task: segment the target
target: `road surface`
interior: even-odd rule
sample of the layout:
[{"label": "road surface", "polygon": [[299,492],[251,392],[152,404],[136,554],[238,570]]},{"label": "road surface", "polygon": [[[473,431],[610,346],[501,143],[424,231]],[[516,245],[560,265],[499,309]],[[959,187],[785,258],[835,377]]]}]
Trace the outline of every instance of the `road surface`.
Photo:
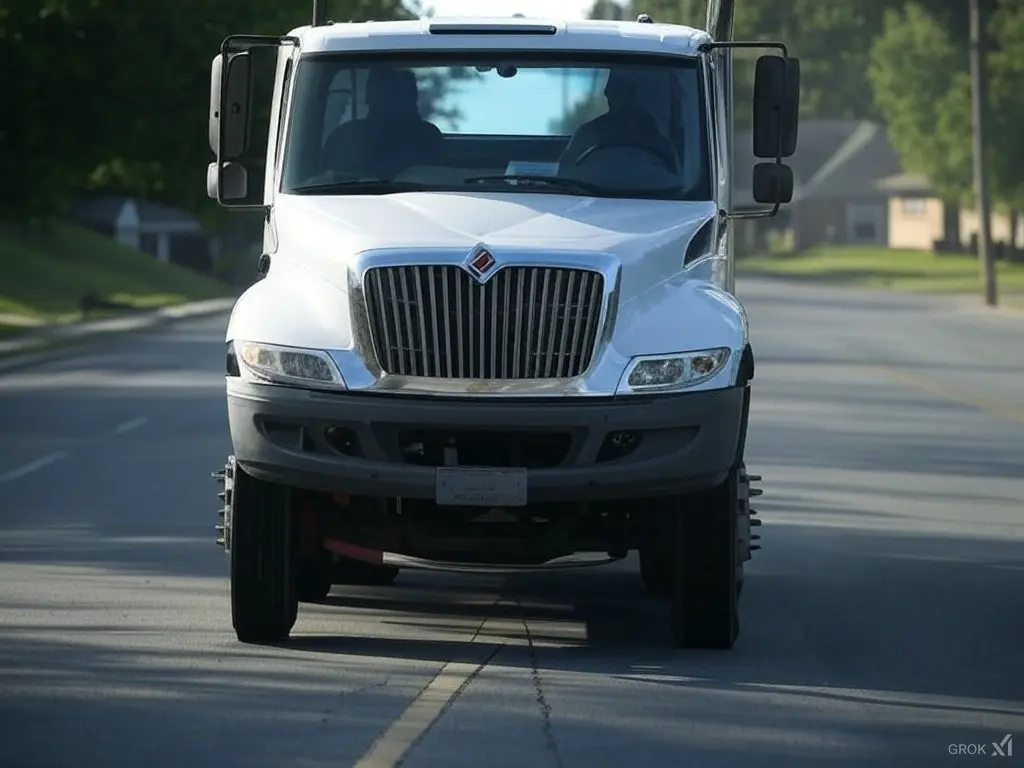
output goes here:
[{"label": "road surface", "polygon": [[762,549],[747,574],[740,641],[731,653],[668,651],[664,605],[643,595],[634,561],[586,572],[503,578],[403,573],[393,588],[335,588],[330,605],[304,606],[290,647],[261,648],[238,645],[229,626],[225,556],[214,544],[218,488],[209,477],[228,453],[223,387],[223,317],[82,348],[71,358],[0,375],[0,763],[8,768],[323,767],[640,766],[932,766],[978,760],[949,751],[1008,749],[1016,733],[1014,760],[1024,763],[1024,318],[972,312],[929,299],[811,288],[750,279],[740,283],[751,317],[758,359],[748,461],[764,478]]}]

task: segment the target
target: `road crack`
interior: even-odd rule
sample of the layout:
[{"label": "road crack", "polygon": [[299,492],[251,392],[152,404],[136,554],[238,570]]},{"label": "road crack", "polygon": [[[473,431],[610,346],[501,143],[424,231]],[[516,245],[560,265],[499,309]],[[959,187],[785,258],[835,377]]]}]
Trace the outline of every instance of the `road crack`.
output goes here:
[{"label": "road crack", "polygon": [[[371,764],[378,749],[383,753],[390,751],[397,753],[380,761],[396,768],[403,766],[423,740],[434,728],[502,649],[505,643],[497,643],[469,672],[452,671],[473,662],[458,661],[454,658],[448,660],[441,669],[418,693],[405,713],[383,733],[360,763]],[[421,704],[426,704],[425,709],[430,710],[435,708],[427,701],[433,693],[438,693],[445,688],[448,681],[454,683],[458,676],[462,678],[435,710],[427,714],[427,721],[411,728],[416,734],[407,734],[408,738],[393,734],[394,730],[401,730],[402,720],[409,715]],[[470,645],[477,643],[488,621],[492,620],[494,611],[506,598],[498,598],[491,605],[469,640]],[[388,744],[390,738],[396,743]]]},{"label": "road crack", "polygon": [[[551,754],[554,765],[558,768],[564,768],[565,763],[562,758],[558,744],[554,734],[552,719],[552,710],[545,694],[539,668],[538,649],[535,644],[526,616],[521,614],[521,621],[527,641],[530,660],[531,676],[533,683],[536,701],[540,710],[542,721],[542,729],[547,750]],[[523,607],[518,603],[521,613]]]}]

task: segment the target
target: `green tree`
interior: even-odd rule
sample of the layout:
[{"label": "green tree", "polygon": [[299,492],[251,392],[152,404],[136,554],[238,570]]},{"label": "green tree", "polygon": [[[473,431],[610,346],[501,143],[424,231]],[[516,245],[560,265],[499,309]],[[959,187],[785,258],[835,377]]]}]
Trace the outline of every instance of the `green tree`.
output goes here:
[{"label": "green tree", "polygon": [[[17,221],[59,212],[71,194],[85,189],[139,194],[199,211],[210,209],[203,187],[204,168],[210,157],[206,133],[210,63],[224,37],[237,32],[279,34],[310,22],[310,0],[150,0],[134,3],[123,0],[0,0],[0,44],[6,59],[19,65],[0,68],[0,87],[4,102],[0,131],[0,214]],[[330,8],[335,19],[343,21],[411,17],[414,11],[400,0],[334,0]]]},{"label": "green tree", "polygon": [[990,30],[997,46],[989,58],[990,70],[989,104],[992,118],[989,125],[989,134],[992,138],[992,161],[989,166],[997,199],[1014,212],[1024,211],[1024,144],[1020,137],[1024,123],[1024,22],[1024,5],[1018,2],[1003,2],[992,18]]},{"label": "green tree", "polygon": [[[890,138],[908,170],[925,174],[942,197],[949,202],[973,203],[971,85],[964,19],[950,16],[951,11],[923,3],[909,3],[905,8],[887,12],[883,32],[872,47],[869,76],[880,113],[888,125]],[[987,28],[993,49],[987,58],[990,76],[990,89],[987,111],[989,119],[985,162],[990,174],[993,199],[1000,205],[1018,210],[1024,207],[1024,181],[1019,169],[1024,167],[1024,154],[1019,137],[1024,114],[1020,85],[1024,80],[1024,8],[1015,0],[1002,0],[995,8]]]},{"label": "green tree", "polygon": [[910,3],[905,8],[886,12],[883,32],[873,45],[868,73],[878,107],[888,126],[889,137],[907,169],[926,174],[941,196],[950,201],[962,198],[971,185],[970,124],[970,81],[962,66],[966,63],[963,49],[956,46],[944,26],[920,4]]}]

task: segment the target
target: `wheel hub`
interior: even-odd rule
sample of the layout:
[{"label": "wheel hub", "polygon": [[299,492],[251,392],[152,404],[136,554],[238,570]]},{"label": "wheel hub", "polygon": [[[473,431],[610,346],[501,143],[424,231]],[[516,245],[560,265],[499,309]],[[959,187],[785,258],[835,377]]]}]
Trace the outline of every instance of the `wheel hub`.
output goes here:
[{"label": "wheel hub", "polygon": [[230,455],[224,468],[211,474],[212,478],[224,487],[218,494],[218,498],[222,501],[223,505],[218,514],[222,522],[216,526],[217,536],[216,543],[223,548],[226,553],[230,551],[233,492],[235,465],[235,457]]},{"label": "wheel hub", "polygon": [[748,474],[744,464],[739,472],[737,514],[737,530],[740,562],[750,561],[753,552],[760,549],[760,535],[752,533],[752,528],[761,526],[761,521],[756,510],[751,507],[750,502],[751,498],[763,495],[763,489],[753,487],[753,483],[760,482],[761,476]]}]

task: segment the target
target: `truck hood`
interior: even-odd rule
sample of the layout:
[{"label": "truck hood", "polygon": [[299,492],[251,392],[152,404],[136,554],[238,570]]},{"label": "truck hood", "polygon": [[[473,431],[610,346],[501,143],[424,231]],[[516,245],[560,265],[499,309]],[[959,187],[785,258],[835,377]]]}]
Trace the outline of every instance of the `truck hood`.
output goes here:
[{"label": "truck hood", "polygon": [[356,255],[381,249],[433,249],[468,256],[473,246],[483,243],[500,259],[503,251],[574,254],[600,253],[614,255],[623,267],[619,307],[681,273],[687,244],[703,223],[716,214],[714,202],[630,200],[523,193],[500,194],[490,193],[419,192],[380,196],[277,196],[271,219],[272,250],[280,252],[290,265],[312,273],[343,291],[347,289],[348,262]]}]

